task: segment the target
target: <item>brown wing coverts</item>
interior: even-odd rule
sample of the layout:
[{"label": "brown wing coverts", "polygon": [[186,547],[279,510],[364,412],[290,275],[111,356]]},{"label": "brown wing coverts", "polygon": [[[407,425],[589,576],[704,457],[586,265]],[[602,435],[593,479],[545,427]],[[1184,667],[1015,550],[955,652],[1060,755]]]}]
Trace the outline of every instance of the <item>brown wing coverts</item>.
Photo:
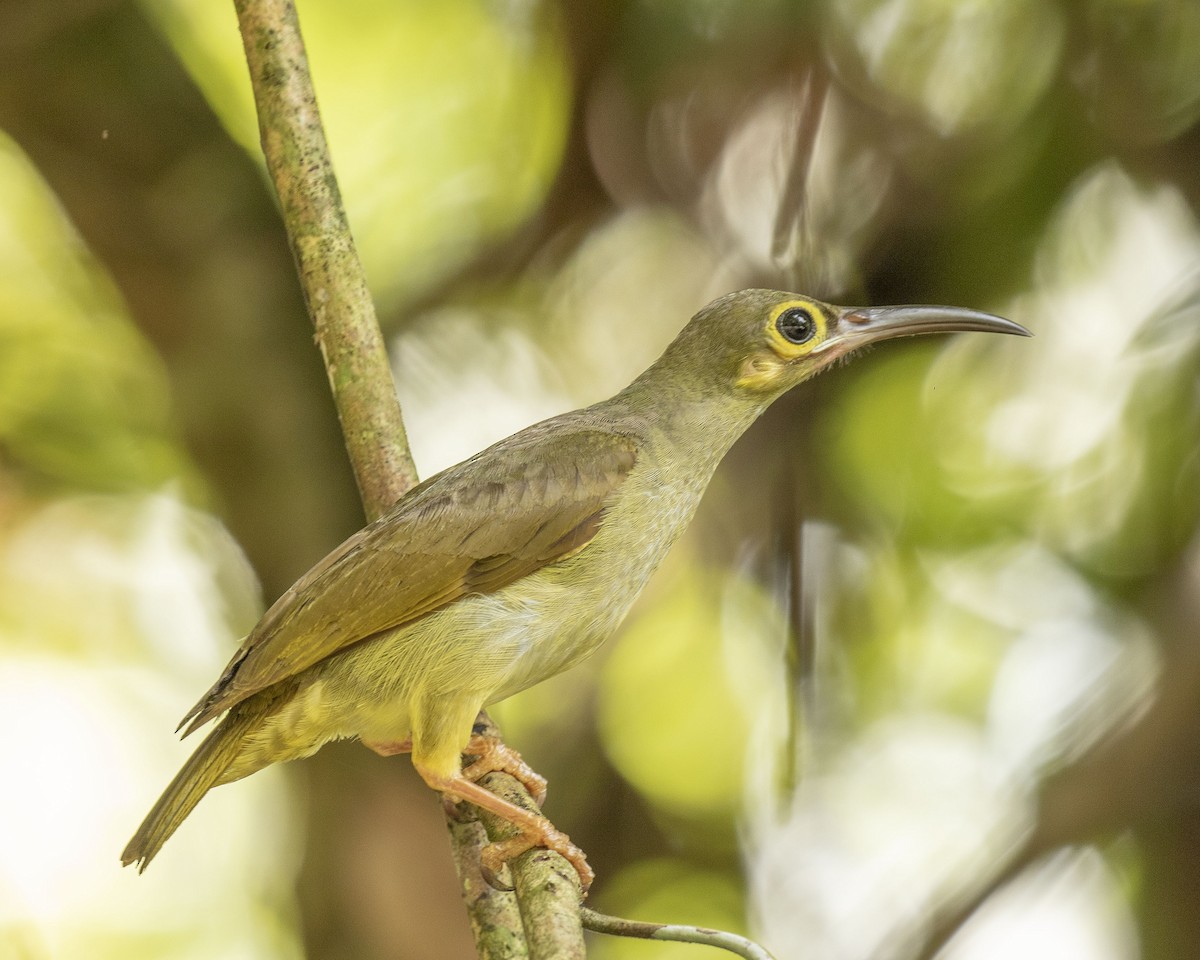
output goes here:
[{"label": "brown wing coverts", "polygon": [[590,429],[556,435],[554,444],[543,444],[544,437],[529,437],[542,456],[532,460],[524,434],[512,437],[414,488],[389,513],[345,541],[280,597],[243,643],[217,683],[184,719],[189,732],[250,696],[376,634],[409,623],[469,594],[494,592],[545,565],[582,550],[599,529],[607,502],[635,464],[637,440]]}]

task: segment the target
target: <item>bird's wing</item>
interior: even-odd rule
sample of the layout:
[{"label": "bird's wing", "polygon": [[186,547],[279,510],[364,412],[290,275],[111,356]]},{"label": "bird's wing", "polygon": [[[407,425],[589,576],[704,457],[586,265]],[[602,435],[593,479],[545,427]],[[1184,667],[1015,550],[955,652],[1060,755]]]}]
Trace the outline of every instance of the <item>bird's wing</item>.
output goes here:
[{"label": "bird's wing", "polygon": [[577,553],[595,536],[611,498],[635,464],[638,440],[597,430],[557,431],[549,444],[540,433],[519,434],[415,487],[384,516],[349,538],[301,578],[268,611],[245,640],[216,684],[184,718],[188,733],[240,701],[368,638],[411,622],[467,595],[497,591],[543,566]]}]

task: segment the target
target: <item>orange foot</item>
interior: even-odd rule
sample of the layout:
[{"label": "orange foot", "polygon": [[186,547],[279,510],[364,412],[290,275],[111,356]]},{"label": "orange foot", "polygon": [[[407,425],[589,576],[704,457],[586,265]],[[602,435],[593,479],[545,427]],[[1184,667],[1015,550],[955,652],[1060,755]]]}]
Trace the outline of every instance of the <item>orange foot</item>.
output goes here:
[{"label": "orange foot", "polygon": [[542,816],[540,826],[528,828],[522,827],[522,833],[507,840],[487,844],[481,852],[480,861],[481,871],[486,881],[495,888],[508,891],[513,888],[500,880],[500,874],[506,864],[536,846],[540,846],[558,853],[568,861],[578,874],[582,895],[586,895],[594,879],[594,874],[583,851],[570,840],[569,836],[555,828],[549,820]]},{"label": "orange foot", "polygon": [[463,753],[478,758],[463,770],[463,777],[475,783],[490,772],[503,772],[517,779],[530,794],[539,808],[544,804],[547,790],[547,781],[526,764],[518,752],[505,744],[501,739],[481,734],[473,734]]},{"label": "orange foot", "polygon": [[[481,855],[481,868],[485,879],[492,885],[502,889],[509,889],[499,884],[498,875],[508,861],[536,846],[542,846],[561,854],[578,873],[582,893],[586,895],[594,879],[594,874],[587,862],[585,854],[576,846],[544,816],[525,809],[497,796],[463,775],[445,777],[418,766],[418,771],[429,786],[445,794],[449,794],[495,814],[510,822],[520,830],[519,835],[511,839],[486,845]],[[476,750],[471,746],[470,752],[476,755]]]}]

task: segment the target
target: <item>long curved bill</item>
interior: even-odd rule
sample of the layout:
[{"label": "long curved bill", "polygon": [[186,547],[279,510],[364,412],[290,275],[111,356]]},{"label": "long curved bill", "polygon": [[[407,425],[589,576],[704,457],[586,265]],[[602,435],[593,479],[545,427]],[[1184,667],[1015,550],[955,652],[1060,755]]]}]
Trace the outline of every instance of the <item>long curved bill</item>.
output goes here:
[{"label": "long curved bill", "polygon": [[941,332],[987,332],[1023,336],[1032,336],[1029,330],[1015,322],[993,314],[957,307],[905,305],[867,308],[847,308],[838,315],[834,334],[816,349],[813,353],[828,352],[838,356],[865,345],[899,337]]}]

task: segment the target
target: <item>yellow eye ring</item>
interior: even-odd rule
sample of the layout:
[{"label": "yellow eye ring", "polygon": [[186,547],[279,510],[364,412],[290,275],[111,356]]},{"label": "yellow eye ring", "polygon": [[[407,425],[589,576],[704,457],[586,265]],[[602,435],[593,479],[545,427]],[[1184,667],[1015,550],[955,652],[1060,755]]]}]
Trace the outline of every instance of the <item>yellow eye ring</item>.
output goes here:
[{"label": "yellow eye ring", "polygon": [[778,355],[786,359],[794,359],[808,354],[825,338],[827,331],[827,316],[817,303],[805,300],[795,300],[781,303],[771,311],[768,333],[772,348]]}]

